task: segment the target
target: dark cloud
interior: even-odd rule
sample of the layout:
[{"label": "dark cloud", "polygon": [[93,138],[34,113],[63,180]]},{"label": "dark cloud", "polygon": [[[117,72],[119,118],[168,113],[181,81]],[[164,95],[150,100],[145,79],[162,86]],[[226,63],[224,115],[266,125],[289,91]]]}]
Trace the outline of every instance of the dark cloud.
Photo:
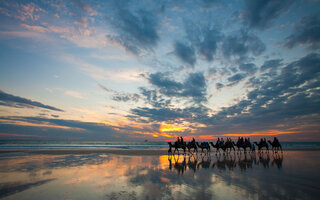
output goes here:
[{"label": "dark cloud", "polygon": [[264,64],[260,67],[261,71],[264,71],[268,69],[273,69],[277,68],[282,65],[282,63],[283,59],[271,59],[273,60],[268,60],[264,62]]},{"label": "dark cloud", "polygon": [[131,101],[138,102],[140,98],[141,97],[137,94],[119,94],[114,96],[111,98],[115,101],[119,101],[126,102]]},{"label": "dark cloud", "polygon": [[[38,137],[42,137],[45,139],[60,139],[64,140],[70,138],[74,138],[86,140],[89,140],[93,138],[98,140],[102,139],[109,140],[124,140],[124,138],[130,139],[130,136],[122,132],[125,127],[120,127],[110,126],[102,123],[86,122],[79,121],[75,120],[67,120],[54,118],[32,117],[0,117],[1,122],[0,131],[9,134],[7,135],[13,134],[13,135],[17,134],[34,136]],[[31,126],[18,125],[22,122],[30,123],[35,125]],[[32,133],[32,135],[29,134]]]},{"label": "dark cloud", "polygon": [[[213,130],[218,134],[233,133],[241,131],[244,133],[262,131],[273,129],[288,131],[295,127],[299,130],[298,127],[302,127],[310,132],[320,129],[318,123],[320,119],[320,95],[319,91],[320,83],[320,55],[314,53],[306,56],[296,61],[290,63],[278,69],[280,72],[267,78],[263,76],[252,77],[249,81],[257,83],[252,85],[257,88],[250,91],[244,99],[239,101],[231,106],[222,108],[219,112],[211,116],[207,113],[211,110],[200,104],[197,106],[181,108],[174,108],[167,105],[166,107],[140,107],[131,110],[132,116],[132,120],[149,122],[147,121],[159,122],[163,121],[176,122],[183,121],[196,122],[207,125],[207,128],[199,129],[199,134],[210,134]],[[232,85],[244,79],[249,74],[245,73],[240,73],[228,78]],[[274,62],[278,64],[282,62],[279,60]],[[196,79],[192,75],[190,79]],[[167,84],[162,83],[163,87]],[[218,87],[223,86],[219,84]]]},{"label": "dark cloud", "polygon": [[[188,116],[182,109],[164,108],[153,108],[141,107],[137,107],[139,108],[131,109],[131,113],[133,114],[130,118],[136,121],[141,121],[140,119],[141,117],[147,119],[146,121],[158,122],[167,121],[175,121],[181,119],[179,118],[184,118],[191,117],[191,115]],[[139,118],[136,117],[138,116]]]},{"label": "dark cloud", "polygon": [[[264,130],[269,130],[278,125],[285,127],[314,126],[313,128],[319,129],[320,127],[315,125],[320,118],[320,94],[318,89],[320,85],[320,54],[310,54],[296,61],[291,63],[282,68],[280,74],[269,79],[262,79],[256,86],[257,88],[248,93],[247,98],[230,107],[225,108],[217,114],[212,117],[210,124],[216,124],[223,130],[231,125],[248,131],[249,126],[251,131]],[[234,80],[242,79],[240,75],[239,78],[234,78]],[[256,77],[256,81],[260,81]]]},{"label": "dark cloud", "polygon": [[242,60],[243,59],[250,55],[257,56],[261,55],[266,49],[265,45],[257,36],[252,33],[251,33],[246,30],[240,30],[240,31],[226,37],[225,38],[223,42],[222,49],[223,55],[227,58],[229,58],[234,57]]},{"label": "dark cloud", "polygon": [[131,101],[138,102],[140,98],[139,94],[135,94],[125,93],[118,92],[114,90],[108,88],[103,85],[102,85],[98,83],[97,82],[97,86],[107,92],[113,94],[112,99],[112,100],[117,101],[126,102]]},{"label": "dark cloud", "polygon": [[249,74],[252,74],[256,72],[257,70],[257,69],[256,65],[252,63],[247,63],[249,64],[240,64],[239,68],[240,70]]},{"label": "dark cloud", "polygon": [[[178,122],[182,119],[191,119],[195,122],[204,120],[207,113],[209,109],[202,104],[202,103],[207,101],[206,93],[207,91],[207,86],[205,78],[203,73],[190,73],[187,77],[183,82],[179,82],[172,80],[168,74],[157,72],[159,73],[150,74],[148,79],[151,84],[157,88],[153,90],[145,88],[140,88],[141,96],[146,100],[144,101],[152,107],[140,107],[130,110],[131,115],[127,116],[132,120],[142,122],[161,122],[163,121]],[[190,107],[178,108],[171,104],[174,96],[178,102],[190,98],[193,106]]]},{"label": "dark cloud", "polygon": [[194,73],[190,73],[184,82],[180,83],[171,79],[168,74],[166,74],[158,72],[159,73],[150,74],[148,78],[149,82],[154,86],[158,88],[160,93],[169,97],[192,97],[194,102],[200,103],[201,102],[206,101],[206,94],[207,88],[206,81],[204,76],[202,72]]},{"label": "dark cloud", "polygon": [[230,84],[233,85],[244,79],[247,75],[244,73],[240,73],[236,74],[228,78],[228,81],[232,83]]},{"label": "dark cloud", "polygon": [[141,9],[134,11],[130,10],[127,6],[128,2],[124,1],[116,1],[113,5],[115,13],[115,16],[111,17],[112,24],[118,34],[113,36],[107,36],[110,38],[118,42],[123,45],[126,49],[135,54],[139,54],[141,50],[151,50],[157,43],[159,39],[159,36],[157,32],[158,24],[158,19],[157,14],[153,11],[149,11]]},{"label": "dark cloud", "polygon": [[165,99],[162,95],[157,92],[157,90],[150,90],[146,88],[143,87],[139,88],[139,89],[141,93],[141,96],[144,97],[146,103],[151,105],[152,106],[156,108],[167,107],[171,104],[171,99]]},{"label": "dark cloud", "polygon": [[292,0],[265,0],[261,1],[251,0],[245,0],[245,6],[244,17],[245,23],[249,25],[249,27],[260,29],[262,30],[270,27],[275,19],[283,13],[288,10],[291,5],[292,5],[294,1]]},{"label": "dark cloud", "polygon": [[224,84],[220,83],[216,83],[215,88],[216,86],[217,91],[218,90],[224,87]]},{"label": "dark cloud", "polygon": [[172,108],[168,107],[164,108],[157,108],[139,107],[131,110],[132,115],[128,116],[130,118],[135,121],[144,122],[164,122],[162,121],[171,122],[181,122],[181,120],[186,120],[192,122],[203,122],[207,120],[207,114],[209,110],[208,108],[202,105],[198,105],[196,106],[183,108]]},{"label": "dark cloud", "polygon": [[291,35],[286,38],[286,41],[285,46],[288,48],[292,48],[299,45],[308,45],[309,50],[310,49],[319,49],[320,45],[320,19],[319,15],[310,15],[312,16],[305,17],[300,20],[299,24],[295,27],[294,31]]},{"label": "dark cloud", "polygon": [[21,97],[12,95],[4,92],[1,89],[0,91],[0,105],[15,107],[20,108],[35,108],[35,107],[39,108],[43,108],[55,111],[58,111],[63,112],[63,110],[56,108],[52,106],[42,104],[42,103]]},{"label": "dark cloud", "polygon": [[196,61],[196,57],[194,48],[192,46],[184,44],[180,42],[176,41],[174,45],[174,52],[177,57],[182,61],[192,66],[194,66],[194,65]]},{"label": "dark cloud", "polygon": [[190,41],[197,49],[199,54],[204,57],[207,61],[212,61],[216,52],[218,47],[218,43],[222,40],[223,36],[219,29],[217,28],[208,26],[200,27],[194,24],[188,23],[187,22],[186,27],[187,36]]}]

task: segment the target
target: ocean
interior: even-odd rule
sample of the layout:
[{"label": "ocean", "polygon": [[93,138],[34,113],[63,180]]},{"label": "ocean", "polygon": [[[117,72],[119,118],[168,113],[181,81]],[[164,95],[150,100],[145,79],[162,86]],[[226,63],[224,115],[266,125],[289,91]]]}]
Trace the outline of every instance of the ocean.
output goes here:
[{"label": "ocean", "polygon": [[[168,147],[167,142],[123,142],[98,141],[56,141],[34,140],[0,140],[0,150],[11,149],[167,149]],[[281,142],[282,146],[284,150],[320,150],[320,142]]]}]

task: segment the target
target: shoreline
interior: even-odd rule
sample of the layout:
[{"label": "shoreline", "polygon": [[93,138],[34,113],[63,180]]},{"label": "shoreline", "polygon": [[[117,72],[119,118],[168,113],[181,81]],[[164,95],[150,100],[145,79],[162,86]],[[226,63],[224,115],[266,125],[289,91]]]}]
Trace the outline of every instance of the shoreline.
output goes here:
[{"label": "shoreline", "polygon": [[[0,154],[13,153],[20,153],[41,154],[57,155],[72,154],[92,154],[97,153],[106,154],[127,155],[135,156],[152,155],[168,155],[168,150],[166,149],[0,149]],[[284,149],[283,152],[290,151],[320,151],[320,148],[294,148],[290,149]],[[180,151],[180,155],[183,154],[181,150]],[[216,153],[215,151],[211,151],[211,153]],[[198,154],[202,153],[198,150]],[[271,149],[268,151],[272,153]],[[256,152],[258,152],[257,149]]]}]

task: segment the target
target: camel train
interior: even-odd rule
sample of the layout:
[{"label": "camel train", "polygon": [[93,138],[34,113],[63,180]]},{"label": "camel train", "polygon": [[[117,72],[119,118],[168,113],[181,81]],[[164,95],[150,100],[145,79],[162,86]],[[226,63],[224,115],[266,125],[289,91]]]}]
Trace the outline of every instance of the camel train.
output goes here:
[{"label": "camel train", "polygon": [[198,149],[201,149],[201,153],[210,154],[211,148],[216,149],[215,153],[227,153],[234,152],[238,153],[255,152],[257,146],[259,154],[265,150],[267,153],[269,150],[269,145],[271,145],[271,150],[276,153],[280,150],[282,153],[282,147],[278,139],[275,136],[273,141],[268,140],[268,143],[265,138],[260,140],[259,142],[251,142],[249,138],[239,137],[236,143],[230,138],[227,138],[225,142],[223,138],[218,138],[215,144],[212,142],[196,142],[194,138],[189,142],[184,142],[182,137],[178,137],[174,143],[168,142],[169,146],[168,154],[169,153],[174,155],[177,151],[179,155],[180,153],[179,149],[182,150],[184,155],[188,149],[188,153],[198,153]]}]

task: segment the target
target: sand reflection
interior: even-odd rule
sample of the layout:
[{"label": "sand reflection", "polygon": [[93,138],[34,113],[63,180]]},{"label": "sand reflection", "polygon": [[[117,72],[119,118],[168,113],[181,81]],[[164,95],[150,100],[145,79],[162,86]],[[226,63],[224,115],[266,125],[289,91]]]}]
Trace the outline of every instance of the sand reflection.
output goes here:
[{"label": "sand reflection", "polygon": [[0,160],[0,198],[5,199],[317,199],[320,189],[318,185],[320,178],[317,172],[320,166],[318,161],[311,162],[310,159],[319,156],[319,152],[287,152],[283,154],[261,154],[221,155],[161,156],[131,156],[100,154],[78,155],[19,155],[3,157]]}]

